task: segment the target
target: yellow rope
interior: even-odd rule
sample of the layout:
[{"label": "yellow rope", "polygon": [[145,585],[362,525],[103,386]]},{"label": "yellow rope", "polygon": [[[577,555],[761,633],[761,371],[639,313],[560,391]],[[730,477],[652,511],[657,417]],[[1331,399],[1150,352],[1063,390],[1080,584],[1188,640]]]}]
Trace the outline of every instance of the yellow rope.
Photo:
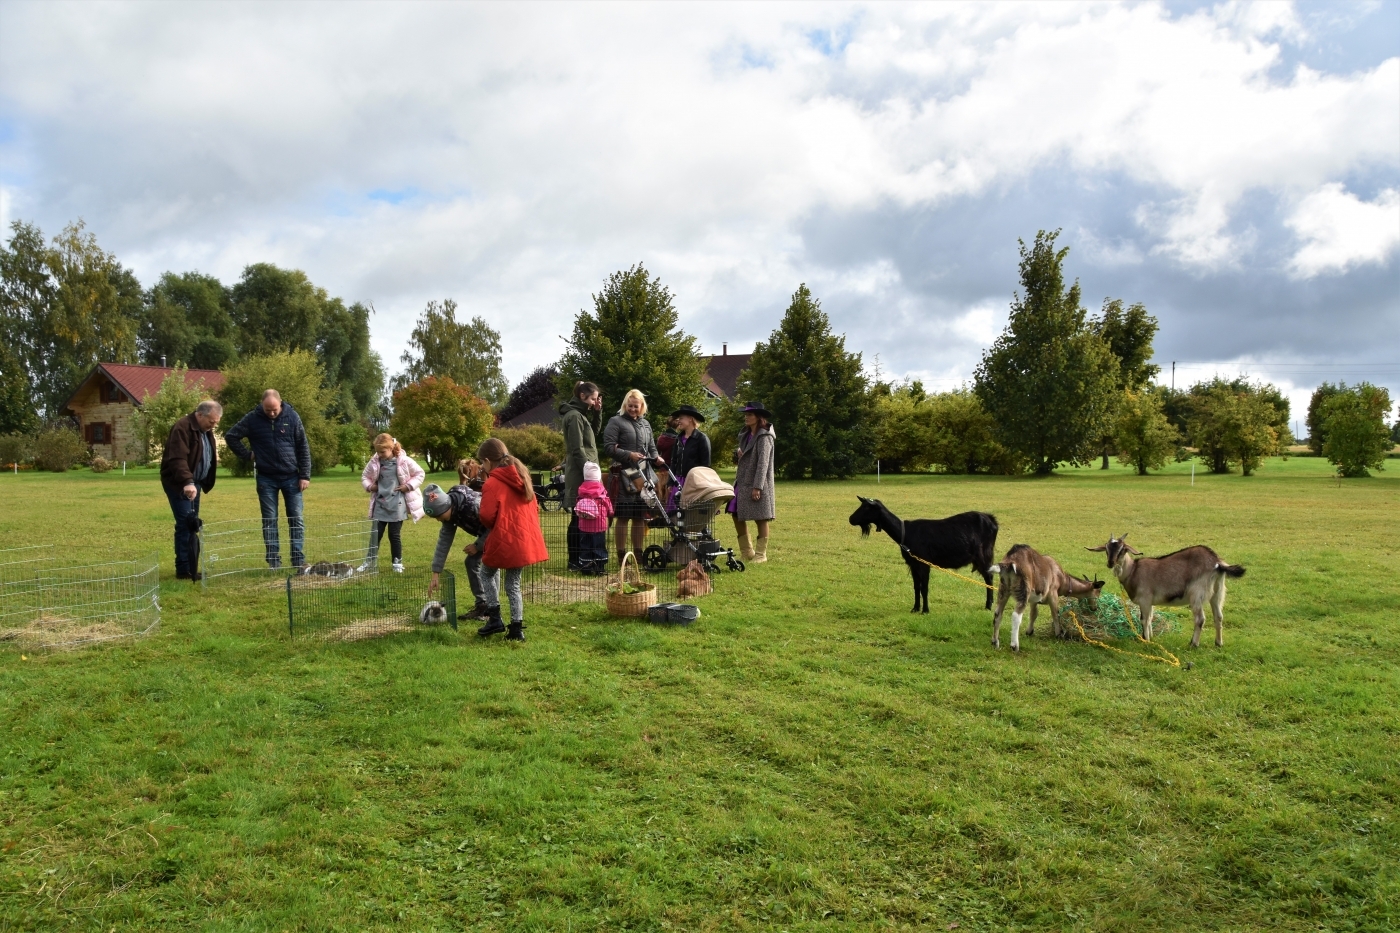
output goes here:
[{"label": "yellow rope", "polygon": [[[1125,650],[1092,638],[1086,633],[1074,611],[1066,607],[1061,612],[1067,613],[1075,625],[1082,639],[1087,643],[1121,654],[1138,657],[1163,663],[1176,668],[1181,668],[1181,661],[1165,647],[1146,640],[1138,631],[1134,631],[1135,637],[1140,641],[1163,652],[1167,658]],[[927,566],[949,575],[991,590],[996,588],[983,582],[936,565],[915,555],[906,548],[905,553]],[[1130,621],[1132,619],[1131,608],[1127,609]]]}]

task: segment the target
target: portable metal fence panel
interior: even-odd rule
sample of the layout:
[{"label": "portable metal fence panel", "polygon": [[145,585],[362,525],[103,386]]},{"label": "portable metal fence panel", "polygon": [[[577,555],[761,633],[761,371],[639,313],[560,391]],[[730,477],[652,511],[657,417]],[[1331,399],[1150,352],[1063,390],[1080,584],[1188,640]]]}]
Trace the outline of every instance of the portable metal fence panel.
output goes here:
[{"label": "portable metal fence panel", "polygon": [[54,559],[51,548],[46,556],[39,547],[0,552],[0,643],[24,650],[62,650],[152,634],[160,625],[158,554],[130,561],[113,561],[77,566],[65,565]]},{"label": "portable metal fence panel", "polygon": [[[200,565],[201,581],[204,587],[229,583],[265,581],[272,575],[281,576],[287,572],[282,567],[272,568],[267,564],[262,519],[254,518],[205,523],[200,532]],[[357,572],[374,572],[377,568],[377,556],[370,556],[375,522],[369,520],[333,523],[307,521],[304,526],[303,555],[307,566],[318,564],[347,565]],[[290,554],[290,532],[284,525],[279,531],[280,554]],[[284,567],[291,563],[288,557],[281,560]]]},{"label": "portable metal fence panel", "polygon": [[[322,576],[315,574],[287,576],[286,587],[289,633],[294,638],[308,637],[328,642],[350,642],[379,637],[425,627],[419,616],[430,599],[428,593],[431,577],[426,574],[404,573],[356,573],[346,577]],[[454,575],[448,570],[441,574],[438,590],[430,598],[441,603],[446,615],[443,623],[457,629],[457,607]]]}]

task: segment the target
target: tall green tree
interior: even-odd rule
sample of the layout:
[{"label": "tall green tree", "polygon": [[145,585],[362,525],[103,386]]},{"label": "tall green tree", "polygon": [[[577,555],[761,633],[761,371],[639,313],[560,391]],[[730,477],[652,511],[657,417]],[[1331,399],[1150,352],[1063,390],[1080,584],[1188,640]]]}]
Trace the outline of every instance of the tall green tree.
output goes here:
[{"label": "tall green tree", "polygon": [[239,337],[232,315],[232,295],[216,277],[195,272],[182,273],[166,272],[145,296],[145,309],[138,336],[141,360],[148,365],[184,365],[190,368],[216,370],[237,360]]},{"label": "tall green tree", "polygon": [[1150,469],[1162,469],[1173,455],[1180,440],[1180,433],[1171,423],[1164,412],[1161,393],[1145,389],[1139,391],[1125,390],[1116,419],[1114,438],[1120,463],[1135,466],[1138,475],[1147,475]]},{"label": "tall green tree", "polygon": [[325,372],[326,384],[335,390],[336,396],[330,414],[343,421],[379,421],[385,416],[382,410],[385,376],[381,358],[371,348],[368,322],[374,308],[358,302],[347,308],[339,298],[326,303],[317,344],[317,355]]},{"label": "tall green tree", "polygon": [[7,244],[0,246],[0,349],[0,430],[26,432],[38,426],[40,402],[34,384],[36,374],[46,363],[38,351],[39,335],[54,300],[55,285],[49,273],[46,242],[37,226],[18,220],[11,223],[11,235]]},{"label": "tall green tree", "polygon": [[1339,385],[1324,382],[1315,389],[1310,399],[1306,420],[1308,431],[1308,445],[1312,453],[1317,456],[1322,456],[1326,438],[1326,428],[1323,408],[1329,399],[1347,390],[1344,383]]},{"label": "tall green tree", "polygon": [[[1288,427],[1290,412],[1289,400],[1272,384],[1252,383],[1243,378],[1227,379],[1216,377],[1211,380],[1197,383],[1189,389],[1180,405],[1186,414],[1186,434],[1202,460],[1209,464],[1212,473],[1225,474],[1235,465],[1243,467],[1249,463],[1248,476],[1265,456],[1273,456],[1293,441]],[[1266,442],[1271,435],[1273,443]]]},{"label": "tall green tree", "polygon": [[329,298],[325,290],[314,285],[301,270],[285,270],[269,263],[257,263],[246,266],[241,277],[231,290],[231,315],[236,326],[239,355],[248,357],[300,350],[315,351],[321,331],[321,324]]},{"label": "tall green tree", "polygon": [[1001,443],[1025,458],[1037,475],[1049,475],[1060,461],[1082,466],[1091,460],[1101,439],[1108,433],[1120,376],[1120,365],[1110,346],[1087,322],[1078,282],[1065,288],[1062,263],[1070,250],[1054,248],[1059,232],[1047,233],[1041,230],[1030,247],[1020,240],[1020,286],[1012,303],[1009,323],[977,367],[974,390],[985,409],[996,419]]},{"label": "tall green tree", "polygon": [[833,335],[827,316],[804,282],[794,294],[780,324],[766,342],[757,343],[749,366],[738,380],[739,397],[763,402],[773,414],[776,433],[775,470],[787,479],[847,477],[869,464],[874,452],[876,416],[860,353],[847,353],[844,335]]},{"label": "tall green tree", "polygon": [[[1150,362],[1153,356],[1153,342],[1159,327],[1157,319],[1148,314],[1143,303],[1136,303],[1124,309],[1122,299],[1105,299],[1099,318],[1093,322],[1092,328],[1109,346],[1119,364],[1118,391],[1118,406],[1129,403],[1128,394],[1141,392],[1160,371],[1160,367]],[[1111,434],[1103,439],[1102,469],[1108,469],[1110,449],[1116,436]]]},{"label": "tall green tree", "polygon": [[635,387],[646,396],[651,423],[659,430],[668,414],[682,403],[701,404],[703,367],[698,357],[695,339],[681,330],[671,293],[639,263],[627,270],[613,273],[594,297],[593,312],[579,311],[561,363],[558,383],[562,395],[568,397],[577,381],[586,380],[597,384],[602,392],[606,414],[619,407],[624,394]]},{"label": "tall green tree", "polygon": [[[99,246],[81,220],[69,225],[46,246],[37,227],[16,221],[8,247],[0,251],[0,315],[5,323],[7,355],[18,360],[30,387],[36,414],[51,420],[72,391],[96,362],[133,362],[136,357],[136,334],[141,314],[141,287],[133,274]],[[16,377],[12,393],[21,381]]]},{"label": "tall green tree", "polygon": [[395,384],[400,386],[432,376],[448,378],[496,408],[503,406],[508,399],[509,387],[502,372],[500,335],[479,315],[468,321],[458,321],[456,301],[447,299],[441,302],[430,300],[410,336],[409,347],[400,358],[405,369]]},{"label": "tall green tree", "polygon": [[1385,420],[1392,405],[1387,389],[1364,382],[1349,389],[1344,382],[1321,406],[1321,424],[1325,438],[1322,450],[1324,456],[1336,466],[1341,476],[1351,478],[1368,476],[1371,469],[1383,470],[1385,460],[1393,445]]}]

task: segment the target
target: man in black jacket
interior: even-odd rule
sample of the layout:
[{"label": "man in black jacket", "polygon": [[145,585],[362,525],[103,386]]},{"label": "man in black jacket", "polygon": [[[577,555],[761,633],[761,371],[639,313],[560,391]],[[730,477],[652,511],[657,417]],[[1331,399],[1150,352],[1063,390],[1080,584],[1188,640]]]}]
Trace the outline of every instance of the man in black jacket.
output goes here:
[{"label": "man in black jacket", "polygon": [[198,526],[198,514],[201,491],[207,494],[214,487],[217,462],[213,431],[223,413],[218,401],[206,400],[199,403],[194,412],[178,421],[172,426],[165,444],[161,467],[161,478],[175,521],[174,543],[177,579],[200,580],[197,559],[192,559],[191,543]]},{"label": "man in black jacket", "polygon": [[310,484],[311,460],[308,440],[300,418],[292,407],[283,402],[277,390],[269,389],[264,394],[260,406],[252,410],[225,434],[226,444],[242,460],[253,460],[262,521],[267,563],[273,570],[281,567],[278,525],[278,495],[280,491],[285,502],[291,545],[292,564],[300,569],[304,564],[304,527],[302,515],[302,494]]}]

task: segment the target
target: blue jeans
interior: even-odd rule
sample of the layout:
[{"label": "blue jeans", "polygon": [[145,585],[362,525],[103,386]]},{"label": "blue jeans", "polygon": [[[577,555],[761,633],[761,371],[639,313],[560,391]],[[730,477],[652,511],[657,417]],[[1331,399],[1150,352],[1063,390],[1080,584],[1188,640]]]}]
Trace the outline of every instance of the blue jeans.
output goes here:
[{"label": "blue jeans", "polygon": [[291,542],[291,558],[293,566],[300,567],[305,563],[303,550],[304,536],[304,527],[302,515],[302,493],[299,488],[299,478],[272,479],[259,474],[257,478],[257,491],[262,519],[266,558],[269,567],[276,569],[281,566],[278,521],[278,494],[280,490],[285,503]]},{"label": "blue jeans", "polygon": [[190,527],[190,518],[198,514],[200,498],[200,492],[196,486],[196,495],[193,500],[187,499],[182,488],[177,488],[172,491],[169,487],[164,487],[173,513],[175,526],[174,533],[175,563],[177,576],[198,572],[199,568],[191,565],[190,558],[190,544],[194,533]]}]

